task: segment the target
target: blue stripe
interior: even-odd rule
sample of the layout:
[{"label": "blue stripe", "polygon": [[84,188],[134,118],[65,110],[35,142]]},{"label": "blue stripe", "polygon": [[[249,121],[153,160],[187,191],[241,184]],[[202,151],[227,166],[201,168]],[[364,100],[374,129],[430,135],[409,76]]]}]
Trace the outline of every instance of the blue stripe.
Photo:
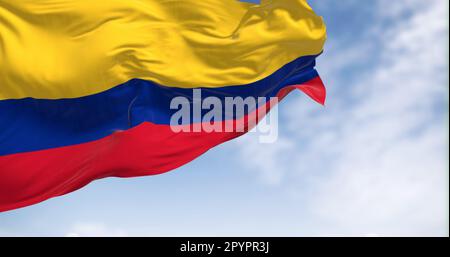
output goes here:
[{"label": "blue stripe", "polygon": [[[9,154],[32,151],[83,143],[99,139],[109,135],[118,130],[125,130],[138,125],[146,121],[158,124],[170,124],[170,118],[177,110],[170,110],[170,101],[177,96],[184,96],[190,99],[191,106],[193,89],[187,89],[161,86],[152,82],[138,79],[133,79],[125,83],[103,92],[93,95],[71,99],[58,99],[54,100],[29,98],[0,100],[0,156]],[[293,61],[266,78],[250,84],[217,88],[202,88],[202,98],[211,96],[218,97],[223,102],[226,97],[233,97],[240,96],[244,98],[249,96],[258,97],[263,96],[268,97],[275,96],[280,89],[288,85],[301,84],[319,75],[314,69],[316,56],[306,56]]]}]

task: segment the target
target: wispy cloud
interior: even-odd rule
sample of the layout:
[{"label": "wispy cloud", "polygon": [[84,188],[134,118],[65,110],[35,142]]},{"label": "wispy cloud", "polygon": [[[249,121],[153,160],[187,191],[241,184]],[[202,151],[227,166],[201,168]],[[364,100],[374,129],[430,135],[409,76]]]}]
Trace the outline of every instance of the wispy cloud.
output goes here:
[{"label": "wispy cloud", "polygon": [[113,229],[101,223],[88,223],[85,222],[81,223],[77,223],[71,227],[70,231],[66,233],[65,237],[115,237],[128,236],[126,235],[128,234],[121,230],[117,229]]}]

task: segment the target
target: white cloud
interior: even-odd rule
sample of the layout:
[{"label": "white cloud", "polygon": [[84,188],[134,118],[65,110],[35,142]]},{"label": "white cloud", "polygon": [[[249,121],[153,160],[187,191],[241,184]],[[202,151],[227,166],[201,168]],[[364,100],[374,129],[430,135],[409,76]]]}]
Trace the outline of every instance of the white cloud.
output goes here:
[{"label": "white cloud", "polygon": [[[279,185],[282,181],[284,170],[279,168],[278,166],[284,153],[293,149],[293,143],[283,138],[278,139],[277,144],[263,144],[256,140],[257,134],[255,134],[250,137],[242,137],[237,140],[237,142],[242,150],[240,153],[240,158],[244,159],[243,164],[251,170],[256,171],[263,182],[269,185]],[[277,158],[273,158],[273,156],[278,156]]]},{"label": "white cloud", "polygon": [[[258,148],[247,142],[243,151],[247,164],[249,156],[263,156],[254,162],[261,162],[257,167],[264,178],[274,173],[278,182],[297,190],[297,195],[308,195],[308,201],[303,203],[306,215],[311,215],[307,225],[303,224],[304,234],[364,235],[368,234],[387,235],[448,235],[448,214],[447,127],[444,120],[442,107],[448,104],[447,71],[448,41],[447,4],[442,1],[403,0],[388,3],[391,8],[386,12],[386,1],[379,1],[377,16],[378,21],[364,41],[345,46],[334,39],[332,48],[319,61],[319,70],[324,71],[323,76],[329,82],[329,100],[325,111],[302,99],[293,102],[279,113],[287,115],[286,121],[289,133],[283,133],[278,144]],[[340,84],[348,66],[360,69],[362,59],[367,59],[370,54],[379,60],[356,76],[357,80],[345,85]],[[268,160],[270,165],[264,166],[264,160]],[[405,11],[409,15],[399,15]],[[290,143],[287,149],[285,141]]]},{"label": "white cloud", "polygon": [[74,225],[73,225],[69,232],[64,236],[69,237],[116,237],[127,236],[127,235],[124,231],[117,229],[112,229],[100,223],[78,223]]}]

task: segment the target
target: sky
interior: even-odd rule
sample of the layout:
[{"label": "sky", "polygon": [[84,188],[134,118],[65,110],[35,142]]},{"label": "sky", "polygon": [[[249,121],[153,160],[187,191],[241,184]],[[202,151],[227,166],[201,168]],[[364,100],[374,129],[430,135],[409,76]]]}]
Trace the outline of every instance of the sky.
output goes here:
[{"label": "sky", "polygon": [[259,144],[257,133],[250,133],[236,140],[220,145],[185,166],[161,175],[126,179],[111,178],[95,181],[78,191],[28,207],[0,214],[0,236],[448,236],[449,215],[448,116],[448,1],[436,0],[339,0],[309,0],[310,4],[319,15],[323,16],[328,28],[328,40],[323,54],[318,58],[317,68],[328,90],[326,107],[322,107],[298,92],[290,94],[279,106],[279,139],[273,144]]}]

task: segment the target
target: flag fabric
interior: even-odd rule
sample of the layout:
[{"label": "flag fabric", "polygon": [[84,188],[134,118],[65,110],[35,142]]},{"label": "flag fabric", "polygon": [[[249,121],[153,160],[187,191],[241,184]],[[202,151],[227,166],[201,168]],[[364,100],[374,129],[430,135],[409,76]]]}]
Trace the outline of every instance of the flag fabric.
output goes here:
[{"label": "flag fabric", "polygon": [[[0,212],[22,207],[73,191],[96,179],[113,176],[126,177],[160,174],[178,167],[192,160],[212,147],[243,134],[250,128],[240,132],[174,132],[170,127],[170,119],[175,111],[169,107],[173,97],[182,96],[192,100],[193,90],[202,89],[202,97],[213,96],[223,101],[227,97],[283,97],[296,87],[320,103],[325,102],[325,89],[315,68],[315,58],[322,53],[327,31],[321,17],[316,15],[305,0],[263,0],[256,4],[232,0],[118,0],[98,1],[76,0],[0,0]],[[244,117],[232,117],[218,122],[249,123]]]}]

